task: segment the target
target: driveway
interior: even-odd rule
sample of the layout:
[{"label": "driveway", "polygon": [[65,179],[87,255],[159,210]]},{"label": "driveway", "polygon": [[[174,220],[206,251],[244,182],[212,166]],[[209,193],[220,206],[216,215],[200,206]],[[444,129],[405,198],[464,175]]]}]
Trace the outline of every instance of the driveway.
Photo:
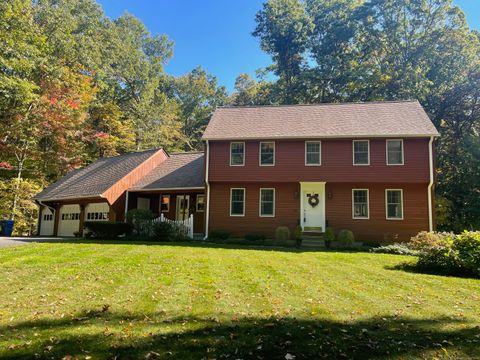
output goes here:
[{"label": "driveway", "polygon": [[37,242],[61,242],[65,239],[60,238],[46,237],[1,237],[0,235],[0,248],[3,248],[15,246],[26,245],[30,243]]}]

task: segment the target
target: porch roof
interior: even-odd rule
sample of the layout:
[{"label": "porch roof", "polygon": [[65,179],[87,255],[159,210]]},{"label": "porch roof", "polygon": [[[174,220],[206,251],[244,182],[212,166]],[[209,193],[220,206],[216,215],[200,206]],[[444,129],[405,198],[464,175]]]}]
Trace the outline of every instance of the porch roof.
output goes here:
[{"label": "porch roof", "polygon": [[145,176],[134,186],[129,189],[129,191],[140,191],[157,190],[202,188],[205,186],[204,163],[204,156],[203,152],[189,152],[187,153],[174,153],[164,162],[156,167]]}]

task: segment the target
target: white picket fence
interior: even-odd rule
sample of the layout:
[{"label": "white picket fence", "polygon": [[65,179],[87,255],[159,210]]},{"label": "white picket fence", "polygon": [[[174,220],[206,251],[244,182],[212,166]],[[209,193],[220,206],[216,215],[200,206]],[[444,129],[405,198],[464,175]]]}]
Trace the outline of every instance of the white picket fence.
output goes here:
[{"label": "white picket fence", "polygon": [[163,213],[159,218],[155,219],[154,222],[165,222],[173,224],[177,226],[184,231],[185,235],[192,239],[193,239],[193,214],[190,215],[187,219],[183,220],[172,220],[165,217]]}]

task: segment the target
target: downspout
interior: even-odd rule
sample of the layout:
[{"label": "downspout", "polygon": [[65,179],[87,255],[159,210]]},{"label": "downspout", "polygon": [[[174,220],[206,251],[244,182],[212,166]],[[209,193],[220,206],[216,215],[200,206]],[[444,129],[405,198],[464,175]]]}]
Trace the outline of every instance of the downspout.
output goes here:
[{"label": "downspout", "polygon": [[129,193],[127,189],[126,192],[126,196],[125,205],[124,218],[124,222],[128,221],[127,220],[128,205],[129,201]]},{"label": "downspout", "polygon": [[431,136],[429,142],[429,169],[430,181],[428,187],[428,204],[429,226],[429,231],[432,232],[433,230],[433,219],[432,198],[432,190],[434,182],[433,165],[433,144],[434,138],[435,137]]},{"label": "downspout", "polygon": [[206,192],[207,190],[206,198],[205,221],[205,233],[204,240],[207,240],[209,231],[209,220],[210,198],[210,194],[209,173],[209,142],[210,141],[206,140],[206,163],[205,174]]}]

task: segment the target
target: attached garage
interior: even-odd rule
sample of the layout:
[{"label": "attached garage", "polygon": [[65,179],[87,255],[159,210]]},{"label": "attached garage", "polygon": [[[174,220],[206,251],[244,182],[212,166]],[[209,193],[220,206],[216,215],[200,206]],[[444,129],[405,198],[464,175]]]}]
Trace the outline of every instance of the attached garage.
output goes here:
[{"label": "attached garage", "polygon": [[42,210],[41,214],[40,223],[40,235],[43,236],[53,236],[54,234],[54,227],[55,211],[48,207],[44,207]]},{"label": "attached garage", "polygon": [[126,191],[135,184],[143,177],[165,161],[169,156],[163,149],[155,149],[135,153],[131,153],[108,158],[101,158],[87,166],[70,172],[60,180],[46,188],[34,197],[41,209],[38,233],[44,236],[58,236],[73,237],[77,231],[82,231],[84,221],[120,221],[124,219],[125,209]]},{"label": "attached garage", "polygon": [[80,223],[80,206],[77,204],[71,204],[67,205],[63,205],[60,209],[59,218],[58,232],[58,236],[64,236],[69,237],[74,236],[75,232],[79,231]]}]

